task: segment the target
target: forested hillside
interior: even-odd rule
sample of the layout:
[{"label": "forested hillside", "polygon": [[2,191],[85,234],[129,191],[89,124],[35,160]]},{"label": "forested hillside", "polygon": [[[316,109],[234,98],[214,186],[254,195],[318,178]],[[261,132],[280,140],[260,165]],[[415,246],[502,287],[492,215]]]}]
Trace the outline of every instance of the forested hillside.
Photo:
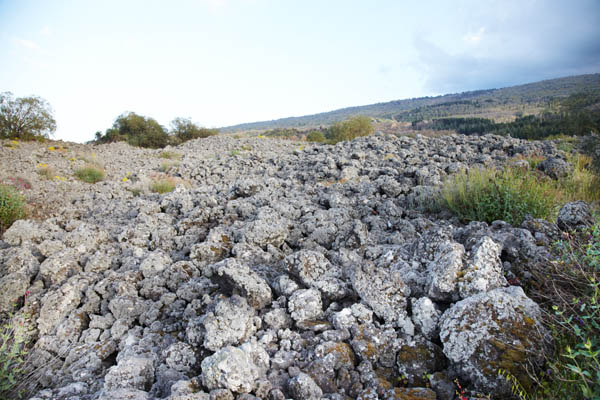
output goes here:
[{"label": "forested hillside", "polygon": [[278,120],[247,123],[221,128],[220,132],[232,132],[281,128],[301,128],[305,129],[327,125],[344,120],[352,116],[360,115],[406,122],[449,117],[474,117],[490,119],[496,122],[511,122],[519,117],[540,113],[545,110],[555,108],[560,101],[571,95],[582,92],[600,94],[600,74],[590,74],[549,80],[499,89],[480,90],[434,97],[426,97],[400,100],[363,106],[351,107],[307,116],[283,118]]}]

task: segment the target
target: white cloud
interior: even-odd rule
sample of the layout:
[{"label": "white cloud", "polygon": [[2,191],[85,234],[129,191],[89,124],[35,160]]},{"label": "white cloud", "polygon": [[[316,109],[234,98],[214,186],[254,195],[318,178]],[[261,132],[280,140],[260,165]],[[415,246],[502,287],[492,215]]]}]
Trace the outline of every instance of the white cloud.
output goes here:
[{"label": "white cloud", "polygon": [[40,50],[40,46],[35,42],[34,41],[20,38],[13,38],[14,42],[18,45],[25,48],[33,50]]},{"label": "white cloud", "polygon": [[470,31],[465,35],[463,36],[463,40],[468,43],[472,44],[476,44],[475,45],[480,43],[486,30],[485,27],[481,27],[478,31],[474,32]]}]

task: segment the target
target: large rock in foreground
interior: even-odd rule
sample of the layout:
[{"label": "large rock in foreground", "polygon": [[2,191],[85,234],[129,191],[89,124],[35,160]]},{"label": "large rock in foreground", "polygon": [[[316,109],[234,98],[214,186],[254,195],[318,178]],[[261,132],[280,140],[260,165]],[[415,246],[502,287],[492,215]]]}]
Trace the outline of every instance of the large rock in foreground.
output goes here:
[{"label": "large rock in foreground", "polygon": [[540,323],[541,311],[538,305],[526,296],[520,287],[512,286],[478,294],[456,303],[442,315],[440,322],[440,338],[443,344],[444,353],[457,369],[462,379],[473,382],[474,386],[480,391],[497,395],[510,394],[511,388],[505,379],[497,373],[499,369],[508,371],[526,386],[529,379],[525,368],[531,363],[538,366],[543,362],[544,351],[547,347],[548,332]]}]

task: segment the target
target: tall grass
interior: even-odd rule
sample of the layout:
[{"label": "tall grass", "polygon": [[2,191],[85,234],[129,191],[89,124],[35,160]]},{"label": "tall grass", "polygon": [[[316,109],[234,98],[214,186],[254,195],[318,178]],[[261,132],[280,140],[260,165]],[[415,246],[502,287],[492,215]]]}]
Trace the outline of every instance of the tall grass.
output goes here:
[{"label": "tall grass", "polygon": [[[528,214],[535,218],[554,219],[560,206],[568,201],[581,200],[592,202],[600,199],[600,177],[593,172],[591,158],[580,155],[571,158],[574,168],[571,174],[558,180],[552,180],[538,171],[529,171],[518,168],[493,169],[472,169],[467,172],[463,171],[447,179],[441,191],[441,197],[435,206],[448,209],[463,221],[486,221],[503,220],[514,225],[519,225]],[[528,160],[535,163],[538,159]]]},{"label": "tall grass", "polygon": [[447,208],[464,221],[482,221],[491,222],[497,220],[503,220],[511,224],[520,224],[527,213],[537,218],[548,218],[553,215],[558,194],[550,181],[539,176],[519,169],[508,168],[504,170],[488,169],[473,169],[468,172],[460,172],[447,181],[441,192],[441,206]]},{"label": "tall grass", "polygon": [[75,172],[75,176],[81,180],[87,183],[93,184],[103,180],[106,177],[104,172],[101,168],[91,165],[82,168],[78,168]]},{"label": "tall grass", "polygon": [[548,358],[546,369],[533,378],[537,383],[537,387],[530,397],[536,399],[572,399],[577,400],[600,399],[600,215],[596,215],[594,225],[586,230],[567,234],[554,245],[552,258],[541,264],[531,271],[534,283],[528,294],[546,310],[545,322],[552,332],[556,345],[555,353]]},{"label": "tall grass", "polygon": [[12,186],[0,184],[0,235],[13,224],[16,220],[24,218],[26,215],[26,202],[22,195],[14,188]]}]

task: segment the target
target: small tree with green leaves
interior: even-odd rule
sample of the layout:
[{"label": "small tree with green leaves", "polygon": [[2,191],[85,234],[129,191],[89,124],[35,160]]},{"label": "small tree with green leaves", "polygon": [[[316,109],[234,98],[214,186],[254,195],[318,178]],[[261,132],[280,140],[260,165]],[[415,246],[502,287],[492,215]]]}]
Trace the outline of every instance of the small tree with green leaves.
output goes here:
[{"label": "small tree with green leaves", "polygon": [[132,112],[127,112],[117,117],[112,127],[108,129],[104,135],[96,133],[96,142],[101,143],[108,143],[120,141],[125,141],[133,146],[152,148],[162,148],[169,144],[169,137],[163,127],[155,120],[149,117],[141,116]]},{"label": "small tree with green leaves", "polygon": [[312,131],[307,135],[306,140],[310,142],[315,142],[322,143],[326,141],[325,135],[320,131]]},{"label": "small tree with green leaves", "polygon": [[369,117],[363,116],[355,116],[345,121],[334,124],[328,130],[325,136],[329,141],[330,143],[334,144],[341,141],[352,140],[361,136],[367,136],[373,134],[375,130]]},{"label": "small tree with green leaves", "polygon": [[12,138],[16,139],[29,140],[37,138],[48,138],[55,132],[56,124],[50,104],[45,100],[37,96],[33,96],[18,98],[14,98],[11,92],[0,93],[0,139]]},{"label": "small tree with green leaves", "polygon": [[171,129],[170,134],[175,138],[178,143],[182,143],[189,140],[200,138],[204,138],[218,134],[218,129],[211,129],[200,127],[194,123],[190,119],[182,118],[175,118],[171,123]]}]

